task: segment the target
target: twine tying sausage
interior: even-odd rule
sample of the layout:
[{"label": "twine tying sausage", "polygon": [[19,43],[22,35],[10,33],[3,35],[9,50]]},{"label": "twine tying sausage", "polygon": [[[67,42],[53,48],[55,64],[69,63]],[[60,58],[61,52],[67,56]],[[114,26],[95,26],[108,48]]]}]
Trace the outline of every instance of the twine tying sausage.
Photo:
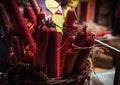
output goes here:
[{"label": "twine tying sausage", "polygon": [[68,34],[70,35],[66,40],[61,46],[61,47],[56,50],[61,50],[69,40],[71,36],[71,35],[75,35],[78,30],[76,30],[78,29],[74,30],[70,33]]},{"label": "twine tying sausage", "polygon": [[71,45],[75,48],[73,49],[91,49],[95,46],[85,47],[81,47],[77,46],[74,44]]}]

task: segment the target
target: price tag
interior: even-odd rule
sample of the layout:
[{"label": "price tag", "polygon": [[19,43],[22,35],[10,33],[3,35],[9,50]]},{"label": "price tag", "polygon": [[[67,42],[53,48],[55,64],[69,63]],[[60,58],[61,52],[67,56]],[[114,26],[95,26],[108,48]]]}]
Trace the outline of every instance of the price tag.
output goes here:
[{"label": "price tag", "polygon": [[[46,0],[45,2],[46,6],[48,9],[52,14],[52,20],[56,26],[56,28],[57,32],[61,32],[63,35],[63,23],[64,19],[63,18],[62,9],[60,5],[57,1],[53,0]],[[57,13],[58,12],[60,13]]]},{"label": "price tag", "polygon": [[54,14],[55,14],[56,11],[60,10],[62,14],[62,9],[60,5],[57,1],[53,0],[46,0],[45,2],[46,6],[51,13]]}]

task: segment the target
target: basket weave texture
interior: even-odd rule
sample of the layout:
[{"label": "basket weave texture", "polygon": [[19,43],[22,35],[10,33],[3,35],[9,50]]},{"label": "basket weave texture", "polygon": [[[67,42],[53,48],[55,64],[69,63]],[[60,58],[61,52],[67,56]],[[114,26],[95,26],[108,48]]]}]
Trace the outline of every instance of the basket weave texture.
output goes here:
[{"label": "basket weave texture", "polygon": [[87,61],[82,71],[78,74],[74,74],[65,78],[48,78],[46,74],[41,71],[38,72],[37,69],[36,69],[29,65],[30,66],[25,66],[25,64],[17,65],[13,67],[13,66],[9,68],[8,73],[8,79],[9,85],[88,85],[88,83],[90,79],[90,71],[91,73],[90,67],[91,65],[89,61]]}]

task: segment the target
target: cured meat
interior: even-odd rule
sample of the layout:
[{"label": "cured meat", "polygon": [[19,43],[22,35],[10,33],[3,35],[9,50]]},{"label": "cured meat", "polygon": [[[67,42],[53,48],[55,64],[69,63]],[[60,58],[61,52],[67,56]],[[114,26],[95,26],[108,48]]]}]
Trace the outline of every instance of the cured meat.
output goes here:
[{"label": "cured meat", "polygon": [[[9,16],[13,22],[16,27],[16,29],[20,36],[23,41],[23,42],[25,46],[29,46],[31,50],[32,50],[35,55],[36,55],[36,46],[33,38],[28,28],[22,15],[17,5],[16,0],[2,0],[3,3],[5,7],[6,8],[9,15]],[[34,63],[34,67],[36,63],[35,57],[33,59]]]},{"label": "cured meat", "polygon": [[40,27],[37,29],[37,38],[36,42],[37,40],[36,47],[36,57],[37,67],[42,71],[45,73],[46,73],[46,56],[48,43],[48,39],[49,31],[46,25],[44,25]]},{"label": "cured meat", "polygon": [[48,43],[47,58],[47,73],[48,77],[53,78],[55,78],[59,76],[60,66],[60,50],[57,48],[59,48],[61,44],[61,40],[62,36],[61,38],[61,33],[57,32],[55,28],[50,28],[49,31],[49,38]]}]

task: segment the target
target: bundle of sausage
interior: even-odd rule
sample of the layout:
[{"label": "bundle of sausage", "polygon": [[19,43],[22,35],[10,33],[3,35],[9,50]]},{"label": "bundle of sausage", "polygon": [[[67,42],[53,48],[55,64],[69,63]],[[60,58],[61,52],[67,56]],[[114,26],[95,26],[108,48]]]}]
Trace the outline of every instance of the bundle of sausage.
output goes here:
[{"label": "bundle of sausage", "polygon": [[[63,33],[59,32],[56,25],[53,26],[54,23],[50,21],[48,22],[46,22],[45,18],[46,18],[45,14],[42,12],[38,6],[35,7],[36,4],[35,0],[30,0],[30,2],[32,5],[32,7],[28,6],[27,5],[24,11],[24,18],[22,15],[20,11],[19,12],[19,8],[17,5],[16,0],[10,0],[12,1],[6,0],[2,0],[3,3],[9,15],[9,18],[11,18],[13,26],[13,31],[12,38],[13,40],[11,41],[13,50],[16,57],[16,62],[18,61],[31,63],[34,67],[40,71],[44,72],[49,78],[66,77],[71,75],[75,73],[79,73],[82,69],[87,59],[88,54],[89,54],[92,47],[94,45],[95,35],[94,33],[87,33],[87,26],[85,25],[75,25],[75,23],[74,23],[76,19],[75,16],[75,12],[72,8],[68,10],[65,23],[64,24],[65,29],[63,29]],[[59,13],[57,14],[61,14],[63,13]]]},{"label": "bundle of sausage", "polygon": [[[62,55],[61,58],[61,76],[64,77],[70,76],[74,74],[80,73],[82,70],[89,54],[91,49],[92,49],[93,44],[94,46],[95,34],[93,33],[87,34],[86,31],[86,26],[82,26],[84,27],[78,28],[78,31],[75,33],[78,33],[74,35],[70,35],[69,42],[64,45],[66,46],[63,46],[61,54]],[[71,40],[72,37],[72,42]],[[73,37],[74,36],[76,37]]]},{"label": "bundle of sausage", "polygon": [[66,29],[64,31],[62,43],[61,56],[60,63],[61,67],[60,76],[64,77],[71,76],[73,74],[75,74],[80,73],[83,68],[85,63],[86,63],[87,57],[89,55],[90,51],[91,50],[93,45],[94,45],[95,35],[94,33],[88,33],[87,30],[87,26],[85,25],[79,25],[74,23],[75,19],[75,10],[74,12],[73,8],[70,8],[67,13],[66,20],[65,24],[64,24]]}]

